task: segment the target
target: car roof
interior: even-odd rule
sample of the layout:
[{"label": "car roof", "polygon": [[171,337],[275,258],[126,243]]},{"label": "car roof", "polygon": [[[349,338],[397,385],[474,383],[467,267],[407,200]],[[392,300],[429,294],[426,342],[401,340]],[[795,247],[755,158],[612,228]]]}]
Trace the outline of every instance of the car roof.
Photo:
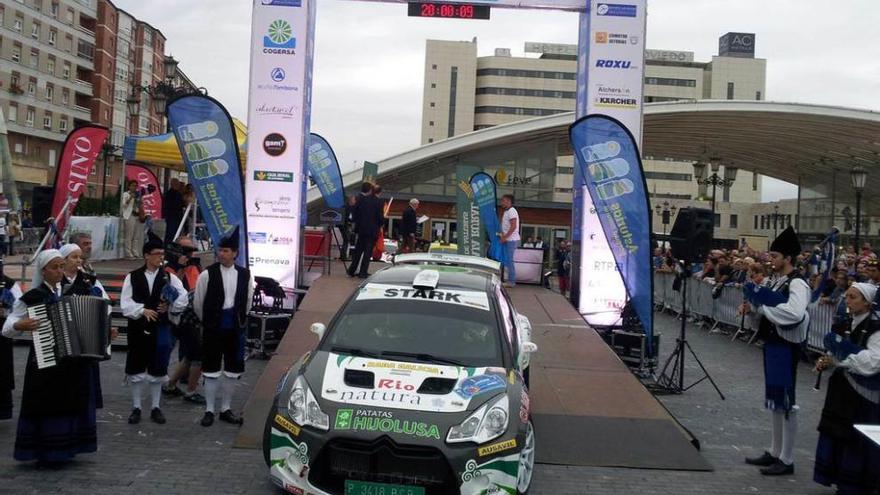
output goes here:
[{"label": "car roof", "polygon": [[424,270],[437,270],[440,276],[437,288],[455,288],[481,291],[485,292],[490,289],[494,275],[489,272],[483,270],[452,266],[428,264],[420,265],[399,265],[386,268],[372,275],[368,281],[372,283],[378,283],[411,286],[416,275]]}]

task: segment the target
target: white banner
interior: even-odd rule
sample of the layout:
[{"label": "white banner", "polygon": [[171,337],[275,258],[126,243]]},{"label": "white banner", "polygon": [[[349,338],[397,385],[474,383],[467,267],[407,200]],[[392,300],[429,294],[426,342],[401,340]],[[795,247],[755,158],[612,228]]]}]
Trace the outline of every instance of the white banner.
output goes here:
[{"label": "white banner", "polygon": [[[580,74],[578,93],[578,117],[590,114],[603,114],[617,119],[633,133],[637,142],[641,143],[646,17],[646,0],[623,0],[613,3],[597,0],[590,0],[590,8],[588,14],[582,14],[579,54],[579,71],[586,71],[586,79]],[[612,325],[620,322],[620,313],[626,303],[626,290],[590,196],[582,184],[574,184],[581,189],[582,207],[573,211],[580,211],[581,243],[579,266],[579,310],[591,325]]]},{"label": "white banner", "polygon": [[301,208],[305,181],[306,137],[310,134],[311,75],[314,44],[315,0],[253,0],[252,37],[248,121],[248,162],[246,183],[249,264],[254,275],[273,278],[286,287],[297,287],[301,246],[301,223],[306,212]]},{"label": "white banner", "polygon": [[[80,232],[85,232],[90,234],[92,239],[92,253],[90,259],[91,261],[116,259],[119,257],[117,251],[119,235],[119,217],[111,217],[107,216],[95,217],[82,217],[74,216],[69,219],[66,235],[67,240],[74,234]],[[143,228],[144,224],[138,223],[138,228]]]},{"label": "white banner", "polygon": [[[528,8],[558,10],[570,10],[579,11],[584,9],[585,0],[468,0],[465,2],[470,4],[489,5],[495,7],[520,8]],[[411,0],[361,0],[368,1],[388,3],[407,3]],[[433,0],[433,3],[443,3],[447,4],[462,3],[462,0]],[[263,0],[271,3],[274,0]],[[285,0],[275,0],[278,1],[287,1]]]}]

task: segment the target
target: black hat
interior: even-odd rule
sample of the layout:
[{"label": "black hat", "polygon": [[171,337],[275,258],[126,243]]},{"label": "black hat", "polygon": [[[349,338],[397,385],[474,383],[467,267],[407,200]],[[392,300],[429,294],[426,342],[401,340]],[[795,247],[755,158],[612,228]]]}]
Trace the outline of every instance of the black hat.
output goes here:
[{"label": "black hat", "polygon": [[239,227],[237,224],[230,234],[222,238],[219,243],[219,248],[228,248],[237,251],[239,250],[240,239],[239,238]]},{"label": "black hat", "polygon": [[789,226],[774,240],[770,247],[769,251],[781,253],[784,256],[790,256],[793,260],[801,251],[801,246],[793,227]]},{"label": "black hat", "polygon": [[143,246],[143,254],[145,255],[156,249],[164,249],[164,243],[162,239],[157,236],[151,231],[149,230],[147,239]]}]

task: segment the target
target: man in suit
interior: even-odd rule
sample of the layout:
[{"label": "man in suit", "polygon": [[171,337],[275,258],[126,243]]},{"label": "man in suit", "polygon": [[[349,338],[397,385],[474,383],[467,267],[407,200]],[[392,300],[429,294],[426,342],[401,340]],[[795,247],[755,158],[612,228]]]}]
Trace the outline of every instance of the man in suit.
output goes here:
[{"label": "man in suit", "polygon": [[384,221],[382,202],[373,194],[373,185],[365,182],[362,187],[362,195],[355,208],[354,217],[355,226],[358,236],[352,262],[347,271],[350,277],[358,276],[363,279],[368,277],[368,269],[377,234]]},{"label": "man in suit", "polygon": [[414,198],[409,201],[409,206],[403,211],[401,233],[403,240],[403,253],[412,253],[415,249],[416,234],[418,225],[417,218],[417,210],[419,206],[419,200]]}]

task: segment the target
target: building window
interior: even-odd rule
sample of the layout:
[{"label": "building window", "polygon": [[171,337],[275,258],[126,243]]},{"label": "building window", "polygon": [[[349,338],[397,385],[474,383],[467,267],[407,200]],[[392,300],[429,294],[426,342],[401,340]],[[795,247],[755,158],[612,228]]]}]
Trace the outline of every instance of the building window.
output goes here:
[{"label": "building window", "polygon": [[757,230],[758,228],[758,215],[755,215],[754,218],[754,229]]},{"label": "building window", "polygon": [[35,109],[30,107],[27,109],[26,116],[26,120],[25,122],[26,126],[33,127],[35,118]]},{"label": "building window", "polygon": [[46,99],[51,102],[54,100],[54,86],[51,84],[47,83],[46,88]]},{"label": "building window", "polygon": [[75,15],[73,10],[68,8],[66,12],[65,19],[68,24],[73,24]]},{"label": "building window", "polygon": [[51,5],[50,13],[51,17],[56,18],[57,18],[59,10],[59,3],[54,1]]},{"label": "building window", "polygon": [[37,12],[41,12],[42,10],[42,8],[43,0],[33,0],[33,7]]},{"label": "building window", "polygon": [[70,79],[71,73],[71,66],[69,62],[65,62],[63,68],[62,77],[65,79]]},{"label": "building window", "polygon": [[57,31],[53,29],[52,28],[49,32],[48,41],[49,44],[53,46],[56,44],[57,38]]},{"label": "building window", "polygon": [[728,82],[727,85],[727,99],[729,100],[733,100],[734,98],[734,83],[732,82]]},{"label": "building window", "polygon": [[720,228],[721,226],[721,214],[717,213],[714,216],[714,224],[715,228]]},{"label": "building window", "polygon": [[756,100],[760,101],[762,98],[762,92],[760,91],[756,91]]},{"label": "building window", "polygon": [[22,31],[23,21],[23,17],[18,15],[17,15],[14,21],[13,28],[15,31],[20,32]]},{"label": "building window", "polygon": [[477,95],[485,94],[515,96],[523,96],[549,98],[566,99],[576,99],[576,92],[560,91],[555,91],[536,89],[511,88],[493,87],[481,87],[476,90]]},{"label": "building window", "polygon": [[511,69],[485,68],[477,70],[477,76],[500,76],[519,77],[532,78],[553,79],[576,80],[577,73],[571,72],[563,72],[541,71],[533,70]]},{"label": "building window", "polygon": [[18,109],[17,105],[11,104],[10,104],[8,112],[8,120],[12,122],[13,122],[17,121],[18,117]]},{"label": "building window", "polygon": [[62,104],[64,105],[68,105],[69,103],[69,90],[67,89],[63,89],[62,94]]},{"label": "building window", "polygon": [[47,112],[44,116],[43,125],[44,129],[49,130],[51,130],[52,126],[52,117],[51,113]]},{"label": "building window", "polygon": [[21,59],[21,51],[22,47],[19,43],[15,43],[13,46],[11,54],[11,59],[13,62],[20,63]]},{"label": "building window", "polygon": [[696,87],[696,80],[690,79],[664,78],[656,77],[645,77],[645,84],[648,85],[674,86],[679,87]]},{"label": "building window", "polygon": [[436,83],[431,83],[431,88],[434,89],[436,88]]},{"label": "building window", "polygon": [[524,115],[531,116],[544,116],[567,112],[567,110],[532,108],[509,107],[493,106],[477,106],[475,109],[475,113],[480,114],[487,114],[485,113],[496,114]]},{"label": "building window", "polygon": [[428,143],[433,143],[434,141],[434,139],[433,138],[429,138],[428,141]]},{"label": "building window", "polygon": [[436,105],[435,102],[430,102],[429,106],[432,108],[435,108]]},{"label": "building window", "polygon": [[647,171],[644,173],[646,179],[680,181],[691,182],[693,178],[692,174],[677,173],[663,172]]},{"label": "building window", "polygon": [[439,67],[435,64],[432,64],[432,70],[435,70]]},{"label": "building window", "polygon": [[67,119],[63,118],[59,120],[59,129],[62,133],[67,131],[68,124]]},{"label": "building window", "polygon": [[0,26],[3,26],[5,23],[5,8],[1,6],[0,7]]},{"label": "building window", "polygon": [[54,76],[55,74],[56,64],[56,60],[53,56],[49,56],[47,62],[47,72],[52,75]]},{"label": "building window", "polygon": [[433,126],[435,125],[434,121],[429,121],[429,126]]},{"label": "building window", "polygon": [[35,39],[39,39],[40,36],[41,26],[39,23],[35,22],[32,24],[32,28],[31,37]]},{"label": "building window", "polygon": [[37,83],[36,79],[32,78],[30,78],[28,83],[27,90],[29,96],[34,97],[36,93],[36,89]]},{"label": "building window", "polygon": [[20,91],[20,74],[17,72],[11,72],[10,86],[14,87],[18,87]]},{"label": "building window", "polygon": [[451,67],[449,102],[450,100],[448,122],[447,137],[451,137],[454,136],[455,130],[455,121],[457,98],[457,81],[458,73],[457,75],[458,68],[455,66]]},{"label": "building window", "polygon": [[35,69],[38,68],[39,64],[39,50],[37,49],[31,49],[30,56],[30,67]]},{"label": "building window", "polygon": [[736,214],[731,214],[730,217],[730,221],[729,228],[734,229],[738,228],[738,215]]}]

